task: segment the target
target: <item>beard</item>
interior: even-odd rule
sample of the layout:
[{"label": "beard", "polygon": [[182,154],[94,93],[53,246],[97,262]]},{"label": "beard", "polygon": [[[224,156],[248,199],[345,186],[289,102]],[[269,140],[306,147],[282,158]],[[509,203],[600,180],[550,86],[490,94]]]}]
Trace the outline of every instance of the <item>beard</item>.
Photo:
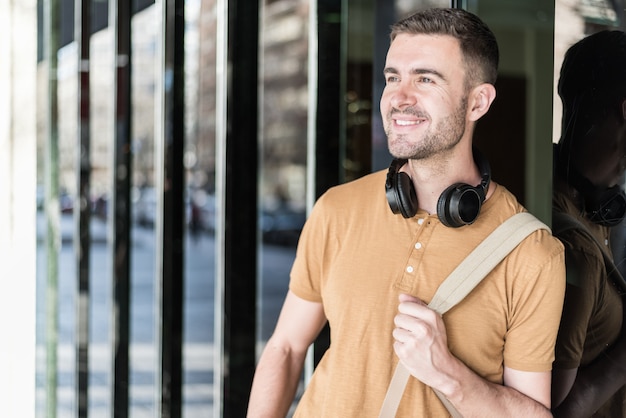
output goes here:
[{"label": "beard", "polygon": [[424,133],[421,139],[405,134],[394,134],[392,130],[393,122],[391,116],[397,113],[409,114],[419,117],[430,119],[427,113],[410,108],[400,111],[396,109],[392,109],[387,116],[387,122],[385,130],[388,140],[388,144],[389,150],[393,157],[401,159],[427,159],[444,151],[452,149],[459,143],[466,131],[466,125],[467,97],[463,97],[458,106],[453,113],[440,120],[434,127],[432,126]]}]

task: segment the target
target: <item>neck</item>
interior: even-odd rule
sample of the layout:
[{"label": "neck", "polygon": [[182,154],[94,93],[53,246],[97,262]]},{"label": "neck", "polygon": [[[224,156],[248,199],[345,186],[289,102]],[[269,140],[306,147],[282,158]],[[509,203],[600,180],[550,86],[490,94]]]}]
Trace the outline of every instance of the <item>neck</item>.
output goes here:
[{"label": "neck", "polygon": [[432,214],[437,212],[437,203],[443,191],[452,185],[458,183],[469,184],[473,186],[479,185],[482,181],[482,177],[474,161],[472,153],[462,155],[450,156],[449,157],[441,156],[433,158],[414,160],[410,160],[403,168],[412,179],[417,195],[417,199],[420,209]]}]

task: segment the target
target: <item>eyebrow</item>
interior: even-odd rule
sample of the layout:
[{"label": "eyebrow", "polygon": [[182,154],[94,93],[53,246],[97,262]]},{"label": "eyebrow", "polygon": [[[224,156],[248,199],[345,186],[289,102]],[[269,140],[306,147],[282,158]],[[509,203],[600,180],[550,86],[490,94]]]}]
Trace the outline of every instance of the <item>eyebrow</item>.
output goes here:
[{"label": "eyebrow", "polygon": [[[435,69],[421,68],[415,68],[410,70],[410,74],[415,75],[419,75],[428,74],[433,75],[445,81],[446,77],[441,73]],[[383,74],[399,74],[399,72],[396,68],[392,67],[387,67],[383,70]]]}]

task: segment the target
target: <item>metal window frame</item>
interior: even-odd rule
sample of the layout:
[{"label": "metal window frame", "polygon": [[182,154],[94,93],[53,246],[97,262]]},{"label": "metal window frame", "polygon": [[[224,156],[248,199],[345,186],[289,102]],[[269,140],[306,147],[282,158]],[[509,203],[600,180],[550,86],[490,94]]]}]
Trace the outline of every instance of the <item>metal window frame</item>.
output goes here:
[{"label": "metal window frame", "polygon": [[255,352],[256,342],[258,247],[257,219],[259,147],[258,142],[258,86],[260,2],[241,0],[217,0],[218,24],[217,32],[216,153],[216,188],[218,229],[216,233],[215,330],[216,358],[214,377],[215,385],[214,416],[245,416],[256,360]]}]

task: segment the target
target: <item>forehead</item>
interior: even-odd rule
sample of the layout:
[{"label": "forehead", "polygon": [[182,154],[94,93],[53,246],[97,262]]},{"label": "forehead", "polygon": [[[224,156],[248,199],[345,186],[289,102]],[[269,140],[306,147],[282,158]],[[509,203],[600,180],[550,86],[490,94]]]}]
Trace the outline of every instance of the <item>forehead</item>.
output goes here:
[{"label": "forehead", "polygon": [[387,56],[387,66],[398,67],[407,66],[411,67],[415,66],[419,67],[425,65],[432,66],[436,64],[443,65],[448,68],[459,67],[462,59],[460,45],[458,40],[451,36],[447,35],[413,34],[399,34],[392,42],[389,48]]}]

